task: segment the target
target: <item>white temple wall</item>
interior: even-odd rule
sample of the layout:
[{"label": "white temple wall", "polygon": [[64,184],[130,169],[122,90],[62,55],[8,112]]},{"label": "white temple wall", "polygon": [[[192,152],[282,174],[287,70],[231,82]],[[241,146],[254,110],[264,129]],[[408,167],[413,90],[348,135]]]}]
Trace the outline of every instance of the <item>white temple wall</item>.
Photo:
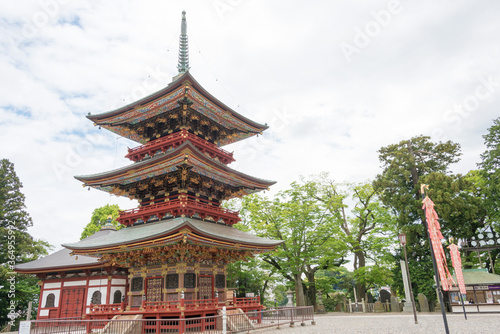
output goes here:
[{"label": "white temple wall", "polygon": [[101,293],[101,304],[105,304],[106,303],[107,291],[107,286],[103,286],[99,287],[89,287],[87,291],[87,306],[91,306],[90,305],[92,301],[92,296],[95,291],[100,291]]},{"label": "white temple wall", "polygon": [[79,280],[77,281],[65,281],[63,285],[64,287],[75,286],[85,286],[87,282],[85,281],[87,280]]}]

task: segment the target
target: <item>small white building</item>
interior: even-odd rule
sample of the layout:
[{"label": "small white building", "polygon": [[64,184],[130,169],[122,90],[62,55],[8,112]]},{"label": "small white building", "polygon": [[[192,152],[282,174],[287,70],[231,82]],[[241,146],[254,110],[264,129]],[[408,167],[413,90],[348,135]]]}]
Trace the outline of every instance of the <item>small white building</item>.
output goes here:
[{"label": "small white building", "polygon": [[[488,273],[487,269],[463,269],[463,275],[467,293],[465,301],[465,310],[469,313],[485,313],[500,312],[500,276],[495,274]],[[454,286],[449,292],[449,299],[453,313],[460,313],[464,311],[460,300],[460,293],[458,287]],[[453,275],[453,279],[457,282],[455,274]]]}]

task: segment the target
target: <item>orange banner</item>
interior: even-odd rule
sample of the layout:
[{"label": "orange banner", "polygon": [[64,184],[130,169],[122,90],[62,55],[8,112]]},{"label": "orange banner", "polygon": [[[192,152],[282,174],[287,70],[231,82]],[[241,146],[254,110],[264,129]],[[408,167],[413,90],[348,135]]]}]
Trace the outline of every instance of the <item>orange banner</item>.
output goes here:
[{"label": "orange banner", "polygon": [[458,245],[452,244],[448,247],[450,250],[450,254],[452,262],[452,266],[454,267],[457,280],[461,295],[462,294],[466,294],[466,290],[462,271],[462,266],[460,253],[458,249]]},{"label": "orange banner", "polygon": [[450,289],[450,283],[454,282],[448,269],[447,264],[446,258],[444,250],[442,246],[441,239],[445,239],[444,238],[440,230],[439,218],[434,208],[434,204],[430,198],[427,195],[423,200],[423,207],[421,208],[425,210],[426,218],[433,251],[434,251],[434,254],[440,278],[442,289],[446,291]]}]

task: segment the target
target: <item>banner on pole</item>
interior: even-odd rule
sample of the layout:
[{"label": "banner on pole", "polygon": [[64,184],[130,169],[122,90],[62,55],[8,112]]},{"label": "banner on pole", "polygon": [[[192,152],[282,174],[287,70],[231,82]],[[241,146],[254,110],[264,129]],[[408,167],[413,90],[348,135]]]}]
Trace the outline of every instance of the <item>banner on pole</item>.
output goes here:
[{"label": "banner on pole", "polygon": [[463,276],[461,258],[460,253],[458,249],[458,245],[452,244],[448,247],[450,250],[450,254],[452,262],[452,265],[455,270],[457,281],[460,291],[462,295],[466,294],[466,290]]},{"label": "banner on pole", "polygon": [[423,206],[422,208],[425,212],[428,228],[429,234],[437,265],[442,289],[446,291],[450,290],[451,282],[455,283],[454,282],[448,269],[446,258],[444,250],[442,246],[441,239],[445,239],[444,238],[440,230],[439,218],[434,208],[434,203],[427,195],[423,200]]}]

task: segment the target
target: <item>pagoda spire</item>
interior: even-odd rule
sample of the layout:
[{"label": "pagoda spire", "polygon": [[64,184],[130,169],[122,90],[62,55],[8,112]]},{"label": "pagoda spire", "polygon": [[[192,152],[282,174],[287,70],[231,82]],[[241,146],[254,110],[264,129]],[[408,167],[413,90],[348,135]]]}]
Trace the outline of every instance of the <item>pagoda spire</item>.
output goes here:
[{"label": "pagoda spire", "polygon": [[180,75],[190,70],[189,63],[189,56],[188,43],[187,30],[186,13],[184,10],[182,13],[181,29],[181,33],[179,41],[179,50],[178,63],[177,67]]}]

